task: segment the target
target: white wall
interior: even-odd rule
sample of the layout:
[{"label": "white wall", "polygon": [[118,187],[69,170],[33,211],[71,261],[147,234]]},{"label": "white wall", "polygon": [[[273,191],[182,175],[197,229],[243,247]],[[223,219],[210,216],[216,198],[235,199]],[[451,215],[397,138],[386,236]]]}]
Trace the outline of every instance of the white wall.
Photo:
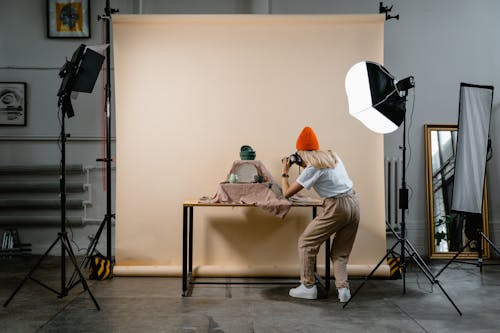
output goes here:
[{"label": "white wall", "polygon": [[[407,221],[408,235],[422,253],[427,253],[426,237],[427,233],[423,125],[427,123],[456,123],[458,118],[458,93],[460,81],[500,86],[500,22],[498,18],[500,2],[496,0],[401,0],[384,2],[386,6],[394,5],[391,15],[400,14],[400,20],[388,20],[385,25],[385,65],[397,77],[416,76],[415,106],[408,133],[409,152],[411,156],[407,171],[407,181],[411,191]],[[57,150],[47,155],[40,154],[32,155],[39,143],[32,139],[40,136],[54,138],[59,134],[56,113],[56,95],[59,84],[58,69],[80,43],[97,44],[103,41],[103,24],[95,18],[104,11],[105,0],[91,0],[92,38],[80,40],[48,39],[46,35],[45,1],[20,0],[14,1],[0,0],[0,81],[23,81],[28,83],[28,126],[21,128],[0,127],[0,165],[29,162],[58,163]],[[293,13],[378,13],[379,0],[274,0],[270,1],[216,0],[163,1],[143,0],[111,1],[112,7],[119,8],[121,13],[135,13],[142,9],[143,13],[232,13],[269,12],[278,14]],[[86,137],[89,141],[84,145],[69,142],[69,159],[92,165],[95,159],[102,156],[100,139],[102,126],[102,85],[99,81],[92,95],[82,96],[74,104],[77,115],[68,121],[68,131],[74,136]],[[490,229],[493,241],[500,240],[500,226],[499,195],[495,189],[499,187],[500,179],[498,172],[500,157],[494,152],[500,144],[500,138],[496,130],[500,121],[500,99],[497,91],[494,98],[491,133],[493,142],[494,155],[488,166]],[[385,136],[385,154],[387,158],[400,158],[401,131]],[[105,198],[94,205],[92,214],[98,219],[105,214]],[[18,137],[31,139],[24,149],[14,149],[12,142]],[[86,235],[93,232],[94,227],[83,232],[77,240],[82,247],[87,245]],[[42,248],[47,240],[42,240],[34,233],[29,241]],[[102,187],[100,180],[96,180],[95,188]]]}]

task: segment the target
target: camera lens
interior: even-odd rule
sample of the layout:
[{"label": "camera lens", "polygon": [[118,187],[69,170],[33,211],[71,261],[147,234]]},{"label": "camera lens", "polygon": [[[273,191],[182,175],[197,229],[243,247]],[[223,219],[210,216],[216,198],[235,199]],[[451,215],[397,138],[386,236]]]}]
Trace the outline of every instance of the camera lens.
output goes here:
[{"label": "camera lens", "polygon": [[301,165],[302,163],[302,159],[298,153],[291,154],[289,158],[290,164],[294,164]]}]

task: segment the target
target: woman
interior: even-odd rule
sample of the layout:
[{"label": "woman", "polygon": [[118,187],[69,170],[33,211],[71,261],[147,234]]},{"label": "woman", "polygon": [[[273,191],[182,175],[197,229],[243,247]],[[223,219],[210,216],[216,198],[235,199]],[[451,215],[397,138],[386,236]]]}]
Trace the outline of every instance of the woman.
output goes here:
[{"label": "woman", "polygon": [[304,188],[308,189],[312,188],[324,199],[322,212],[306,228],[300,237],[298,243],[300,266],[301,285],[290,290],[289,295],[298,298],[317,299],[317,289],[314,276],[316,256],[322,243],[334,234],[331,249],[331,255],[336,286],[340,302],[347,302],[351,297],[349,288],[347,272],[347,263],[353,246],[359,223],[359,203],[353,188],[353,183],[349,177],[343,164],[339,157],[331,151],[323,151],[319,149],[319,143],[313,130],[309,127],[305,127],[300,134],[296,142],[297,154],[300,158],[295,158],[293,162],[305,168],[292,185],[288,181],[291,162],[289,157],[282,160],[282,172],[281,183],[284,196],[289,198]]}]

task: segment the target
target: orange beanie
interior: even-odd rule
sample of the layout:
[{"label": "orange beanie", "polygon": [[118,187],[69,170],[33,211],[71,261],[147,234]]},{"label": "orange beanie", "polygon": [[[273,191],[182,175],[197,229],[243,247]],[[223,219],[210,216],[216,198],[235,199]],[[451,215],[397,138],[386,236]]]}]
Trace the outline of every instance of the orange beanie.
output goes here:
[{"label": "orange beanie", "polygon": [[304,127],[299,136],[296,142],[296,149],[299,150],[319,150],[319,143],[317,138],[312,128],[308,127]]}]

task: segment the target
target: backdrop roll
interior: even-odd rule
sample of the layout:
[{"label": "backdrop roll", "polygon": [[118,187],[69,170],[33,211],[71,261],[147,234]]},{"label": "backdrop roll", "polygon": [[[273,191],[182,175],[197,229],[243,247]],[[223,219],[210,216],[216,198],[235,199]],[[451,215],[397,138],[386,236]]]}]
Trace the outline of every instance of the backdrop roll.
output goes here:
[{"label": "backdrop roll", "polygon": [[[355,184],[361,203],[361,223],[350,262],[351,273],[363,266],[366,275],[386,252],[384,188],[383,137],[368,130],[357,120],[349,116],[344,88],[344,77],[353,63],[367,60],[383,63],[384,16],[376,15],[115,15],[113,19],[117,142],[116,219],[116,275],[180,275],[182,258],[182,203],[187,200],[215,194],[218,183],[224,180],[242,145],[250,145],[273,176],[279,180],[282,157],[295,151],[295,140],[303,126],[311,126],[317,134],[322,149],[332,148],[341,156]],[[274,276],[281,270],[292,276],[298,276],[297,238],[311,219],[311,209],[293,208],[283,220],[255,208],[197,208],[194,217],[194,272],[216,275],[232,274],[253,275],[252,266],[261,275]],[[388,274],[387,266],[383,264],[379,274]],[[291,179],[297,176],[297,168],[292,168]],[[317,261],[324,262],[322,250]]]}]

